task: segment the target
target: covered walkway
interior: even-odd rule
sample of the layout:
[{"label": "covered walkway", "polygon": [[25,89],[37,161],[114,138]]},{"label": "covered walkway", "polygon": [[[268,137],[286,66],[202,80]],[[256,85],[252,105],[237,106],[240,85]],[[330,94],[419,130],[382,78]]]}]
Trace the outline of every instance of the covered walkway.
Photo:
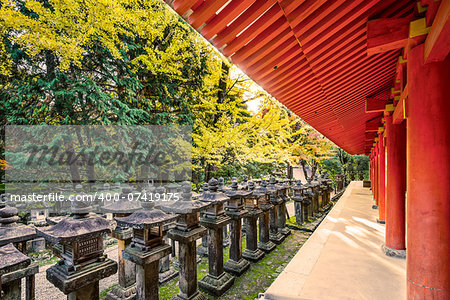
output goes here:
[{"label": "covered walkway", "polygon": [[404,259],[389,257],[384,254],[380,247],[384,241],[384,225],[377,223],[378,212],[372,208],[372,195],[370,189],[362,187],[362,182],[358,181],[351,183],[342,197],[317,229],[266,292],[264,299],[290,299],[294,298],[309,299],[406,299],[406,263]]}]

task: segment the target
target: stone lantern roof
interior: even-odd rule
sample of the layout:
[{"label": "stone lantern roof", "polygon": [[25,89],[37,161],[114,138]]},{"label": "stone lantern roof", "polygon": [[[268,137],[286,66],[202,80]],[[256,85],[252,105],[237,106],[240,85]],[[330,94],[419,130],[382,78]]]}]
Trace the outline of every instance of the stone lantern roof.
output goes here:
[{"label": "stone lantern roof", "polygon": [[281,190],[280,186],[276,184],[276,181],[274,177],[271,177],[268,185],[267,188],[270,194],[270,200],[272,203],[273,204],[279,204],[284,200],[280,197],[279,196],[279,191]]},{"label": "stone lantern roof", "polygon": [[124,187],[120,196],[118,201],[115,201],[102,207],[102,211],[109,213],[117,214],[121,215],[122,214],[130,214],[138,210],[142,209],[142,207],[139,201],[134,201],[134,199],[132,198],[128,198],[129,196],[132,192],[132,188],[128,187]]},{"label": "stone lantern roof", "polygon": [[32,239],[36,237],[36,230],[33,228],[17,222],[19,221],[18,212],[17,208],[11,207],[1,200],[0,201],[0,246],[5,245],[11,243],[17,243],[26,241]]},{"label": "stone lantern roof", "polygon": [[7,245],[0,247],[0,276],[4,274],[9,273],[23,269],[27,267],[31,264],[31,259],[16,249],[12,243],[7,244]]},{"label": "stone lantern roof", "polygon": [[230,199],[234,199],[242,197],[246,197],[253,193],[250,191],[245,190],[241,190],[237,189],[239,188],[238,184],[236,180],[233,180],[231,185],[230,188],[224,191],[225,195],[229,197]]},{"label": "stone lantern roof", "polygon": [[[170,215],[165,213],[159,209],[155,208],[155,201],[152,199],[147,199],[147,201],[142,201],[143,210],[137,211],[128,216],[124,217],[115,217],[118,226],[127,227],[135,229],[148,229],[152,227],[162,226],[163,225],[175,221],[178,217],[174,215]],[[155,191],[157,194],[161,189],[157,188]]]},{"label": "stone lantern roof", "polygon": [[45,228],[41,228],[37,230],[38,235],[55,244],[71,244],[75,242],[81,242],[87,239],[94,238],[105,233],[110,233],[113,228],[113,223],[103,218],[90,214],[89,215],[90,209],[89,204],[82,203],[81,201],[72,202],[72,211],[74,214],[73,218],[66,218],[57,223],[56,225]]},{"label": "stone lantern roof", "polygon": [[190,182],[185,181],[182,185],[182,190],[181,199],[170,203],[164,204],[159,205],[158,208],[167,213],[184,214],[196,213],[211,206],[213,204],[206,202],[192,199],[192,187]]},{"label": "stone lantern roof", "polygon": [[218,185],[218,181],[214,178],[212,178],[208,183],[208,190],[204,191],[202,195],[197,199],[200,201],[209,202],[213,204],[217,204],[226,202],[230,199],[229,198],[225,193],[218,191],[219,186]]}]

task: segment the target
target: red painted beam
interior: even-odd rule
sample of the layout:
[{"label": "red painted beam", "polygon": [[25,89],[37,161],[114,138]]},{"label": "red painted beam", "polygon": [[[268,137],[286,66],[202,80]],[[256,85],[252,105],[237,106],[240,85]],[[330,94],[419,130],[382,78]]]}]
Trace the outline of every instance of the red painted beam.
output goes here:
[{"label": "red painted beam", "polygon": [[200,5],[188,18],[190,24],[196,29],[206,22],[207,20],[211,18],[211,16],[215,15],[216,11],[222,7],[227,1],[228,0],[207,0]]},{"label": "red painted beam", "polygon": [[388,103],[388,101],[372,98],[366,98],[365,105],[365,111],[366,113],[379,112],[384,112],[385,108]]},{"label": "red painted beam", "polygon": [[403,48],[406,44],[409,37],[410,18],[383,18],[385,19],[370,20],[367,24],[367,55],[372,55],[396,49]]},{"label": "red painted beam", "polygon": [[252,4],[256,0],[234,0],[230,3],[218,14],[202,28],[201,32],[204,37],[209,40],[220,31],[224,29],[228,24]]},{"label": "red painted beam", "polygon": [[263,13],[272,6],[276,3],[276,0],[257,0],[246,10],[228,26],[217,34],[217,35],[213,40],[213,44],[219,49],[224,45],[228,43],[232,40],[244,29],[258,18]]},{"label": "red painted beam", "polygon": [[429,33],[425,41],[424,56],[425,63],[436,61],[441,61],[445,59],[448,55],[450,51],[450,0],[442,0],[432,25]]},{"label": "red painted beam", "polygon": [[232,39],[233,40],[228,41],[226,46],[223,50],[224,55],[229,56],[238,50],[242,47],[248,42],[261,33],[270,26],[274,23],[276,24],[272,26],[287,26],[282,29],[288,28],[285,19],[285,18],[281,9],[278,5],[274,5],[266,12],[261,16],[252,24],[237,36]]}]

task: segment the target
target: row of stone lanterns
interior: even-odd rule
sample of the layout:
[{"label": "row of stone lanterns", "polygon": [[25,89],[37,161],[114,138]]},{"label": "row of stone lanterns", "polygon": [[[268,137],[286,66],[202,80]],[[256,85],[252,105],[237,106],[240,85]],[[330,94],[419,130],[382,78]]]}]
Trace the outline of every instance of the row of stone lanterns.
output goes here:
[{"label": "row of stone lanterns", "polygon": [[[268,183],[264,180],[260,181],[260,185],[245,180],[239,185],[234,179],[230,188],[225,187],[215,179],[202,186],[203,192],[196,195],[196,200],[192,200],[192,188],[189,182],[183,182],[181,200],[163,203],[156,206],[153,201],[128,201],[132,188],[124,188],[119,200],[103,207],[104,212],[112,213],[115,223],[90,213],[90,208],[84,202],[74,202],[72,208],[73,218],[65,218],[55,225],[37,230],[38,234],[54,245],[54,253],[62,259],[58,263],[47,270],[47,279],[67,295],[69,299],[99,299],[99,281],[119,271],[119,284],[107,294],[107,299],[158,299],[158,274],[163,261],[172,251],[172,246],[167,243],[166,233],[170,239],[178,242],[179,272],[179,293],[175,299],[206,299],[197,289],[197,270],[196,241],[207,234],[209,273],[198,282],[199,288],[219,297],[234,284],[235,276],[241,276],[250,266],[249,261],[256,262],[263,258],[265,254],[273,250],[290,232],[286,225],[286,202],[290,200],[289,190],[293,189],[292,198],[295,202],[297,223],[302,223],[316,214],[329,203],[330,179],[325,175],[303,185],[299,180],[293,187],[287,182],[270,178]],[[108,259],[103,252],[103,234],[109,234],[118,240],[118,264]],[[230,259],[223,264],[223,227],[230,223]],[[0,204],[0,228],[14,220],[13,213]],[[242,252],[242,219],[246,222],[246,250]],[[165,188],[149,186],[146,193],[165,193]],[[29,276],[35,280],[28,264],[23,266],[27,271],[23,277]],[[259,220],[259,242],[257,231],[257,221]],[[9,248],[0,248],[7,253]],[[37,272],[36,266],[30,268]],[[17,299],[12,297],[4,299]]]}]

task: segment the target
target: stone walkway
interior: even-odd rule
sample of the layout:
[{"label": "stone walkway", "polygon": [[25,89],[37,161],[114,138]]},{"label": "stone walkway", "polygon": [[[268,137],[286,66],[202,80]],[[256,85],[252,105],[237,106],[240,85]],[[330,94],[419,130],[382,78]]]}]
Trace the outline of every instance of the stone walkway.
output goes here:
[{"label": "stone walkway", "polygon": [[362,187],[362,182],[358,181],[350,184],[344,194],[320,225],[286,267],[280,275],[265,292],[264,299],[367,299],[386,299],[393,300],[406,298],[406,281],[405,260],[385,256],[382,252],[380,247],[384,240],[384,226],[376,223],[377,211],[372,209],[372,199],[370,190]]}]

